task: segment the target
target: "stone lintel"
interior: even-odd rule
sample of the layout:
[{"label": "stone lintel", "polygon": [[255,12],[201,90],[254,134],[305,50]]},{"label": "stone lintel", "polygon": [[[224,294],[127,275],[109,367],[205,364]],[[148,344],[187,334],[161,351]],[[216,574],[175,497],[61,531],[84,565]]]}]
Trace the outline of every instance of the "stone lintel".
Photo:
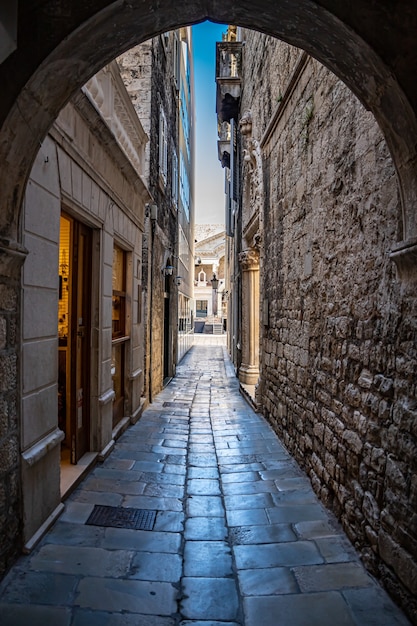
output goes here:
[{"label": "stone lintel", "polygon": [[411,282],[417,281],[417,237],[416,237],[400,243],[392,249],[390,256],[391,260],[395,263],[400,280]]}]

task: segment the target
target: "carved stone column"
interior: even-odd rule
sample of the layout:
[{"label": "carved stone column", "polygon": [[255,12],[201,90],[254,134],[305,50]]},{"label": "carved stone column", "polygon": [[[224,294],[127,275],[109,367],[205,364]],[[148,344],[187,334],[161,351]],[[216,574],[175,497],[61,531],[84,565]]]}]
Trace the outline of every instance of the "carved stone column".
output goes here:
[{"label": "carved stone column", "polygon": [[239,372],[239,378],[242,383],[252,385],[258,383],[259,371],[259,254],[257,250],[250,248],[240,253],[239,260],[241,264],[242,274],[242,326],[241,330],[242,346],[242,360]]}]

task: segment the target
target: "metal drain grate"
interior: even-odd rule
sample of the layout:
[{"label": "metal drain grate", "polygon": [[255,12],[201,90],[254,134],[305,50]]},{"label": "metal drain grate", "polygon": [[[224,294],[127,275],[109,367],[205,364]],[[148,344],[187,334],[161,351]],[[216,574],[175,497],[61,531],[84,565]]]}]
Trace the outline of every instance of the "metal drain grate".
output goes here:
[{"label": "metal drain grate", "polygon": [[123,529],[146,530],[152,530],[155,522],[157,512],[152,510],[144,510],[132,508],[116,507],[100,505],[95,505],[93,510],[86,522],[87,525],[91,525],[120,528]]}]

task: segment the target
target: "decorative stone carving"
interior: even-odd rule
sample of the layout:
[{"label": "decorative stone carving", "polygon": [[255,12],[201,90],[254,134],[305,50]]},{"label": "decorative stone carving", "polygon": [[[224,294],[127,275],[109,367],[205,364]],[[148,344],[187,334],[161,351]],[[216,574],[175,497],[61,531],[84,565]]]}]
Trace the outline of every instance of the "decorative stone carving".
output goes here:
[{"label": "decorative stone carving", "polygon": [[261,249],[262,243],[262,235],[259,231],[254,235],[253,240],[253,248],[258,251]]},{"label": "decorative stone carving", "polygon": [[250,138],[252,134],[252,118],[251,111],[246,111],[243,115],[239,123],[240,129],[241,134],[245,137],[246,137]]},{"label": "decorative stone carving", "polygon": [[239,254],[239,261],[242,267],[243,271],[255,270],[259,270],[259,253],[255,248],[251,248],[243,251]]}]

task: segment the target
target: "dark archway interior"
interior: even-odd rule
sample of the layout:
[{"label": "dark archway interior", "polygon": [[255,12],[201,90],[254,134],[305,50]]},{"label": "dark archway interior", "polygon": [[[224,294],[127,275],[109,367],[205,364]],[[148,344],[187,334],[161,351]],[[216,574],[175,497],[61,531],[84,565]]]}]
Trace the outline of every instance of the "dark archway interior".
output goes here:
[{"label": "dark archway interior", "polygon": [[105,64],[127,49],[157,34],[183,25],[196,23],[206,19],[245,26],[277,37],[305,50],[324,64],[349,86],[365,106],[372,111],[384,134],[391,151],[399,179],[403,204],[404,240],[415,236],[417,229],[414,207],[417,199],[417,135],[415,78],[417,66],[417,7],[412,0],[402,2],[401,11],[388,0],[370,4],[364,0],[352,0],[348,5],[340,0],[314,2],[309,0],[266,0],[234,2],[230,0],[208,0],[186,1],[180,4],[171,0],[115,2],[100,0],[64,2],[45,1],[19,4],[17,49],[0,65],[0,80],[3,87],[0,105],[0,183],[2,190],[0,213],[0,231],[4,243],[18,239],[17,229],[20,206],[28,174],[39,145],[59,112],[78,88]]}]

